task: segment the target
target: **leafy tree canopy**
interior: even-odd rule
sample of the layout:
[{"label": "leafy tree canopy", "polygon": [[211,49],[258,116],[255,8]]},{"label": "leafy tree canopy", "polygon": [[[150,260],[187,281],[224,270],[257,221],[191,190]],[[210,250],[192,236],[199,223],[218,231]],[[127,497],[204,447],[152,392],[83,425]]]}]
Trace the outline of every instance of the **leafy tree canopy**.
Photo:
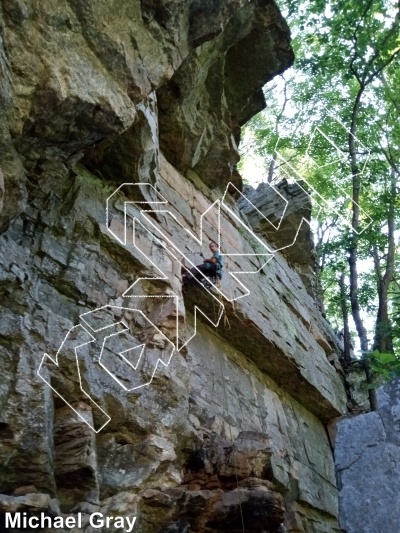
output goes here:
[{"label": "leafy tree canopy", "polygon": [[[400,67],[400,3],[392,0],[334,0],[328,1],[282,0],[282,8],[291,28],[296,59],[294,67],[265,87],[267,108],[246,125],[242,150],[245,158],[250,154],[262,159],[264,167],[263,179],[272,182],[283,179],[306,179],[313,204],[313,223],[321,287],[329,320],[340,329],[347,326],[358,335],[363,356],[373,353],[375,367],[389,360],[392,369],[400,368],[396,361],[400,354],[400,253],[399,249],[400,223]],[[348,346],[344,358],[351,359]]]}]

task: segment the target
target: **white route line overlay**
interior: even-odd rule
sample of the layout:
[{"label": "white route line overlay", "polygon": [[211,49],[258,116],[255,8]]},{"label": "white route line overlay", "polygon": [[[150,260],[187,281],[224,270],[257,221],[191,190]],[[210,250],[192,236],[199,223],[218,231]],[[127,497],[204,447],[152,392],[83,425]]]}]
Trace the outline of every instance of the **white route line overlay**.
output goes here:
[{"label": "white route line overlay", "polygon": [[[270,250],[266,244],[248,227],[224,201],[228,191],[229,187],[233,187],[259,214],[263,218],[277,230],[278,230],[282,221],[288,202],[272,185],[271,188],[285,201],[286,205],[278,226],[276,226],[256,208],[252,202],[245,197],[230,181],[227,185],[222,201],[217,200],[207,208],[205,212],[200,215],[200,228],[199,230],[200,238],[182,225],[173,213],[168,210],[152,210],[144,209],[139,212],[143,218],[160,236],[163,240],[156,239],[162,247],[176,260],[185,268],[194,268],[200,274],[196,264],[167,236],[163,232],[148,214],[154,213],[167,215],[171,216],[175,223],[193,239],[200,247],[203,243],[203,220],[209,211],[217,205],[218,211],[218,243],[220,246],[221,238],[220,215],[221,205],[236,219],[239,224],[245,228],[265,251],[265,253],[260,252],[256,253],[228,254],[228,256],[239,256],[264,257],[268,258],[266,262],[262,264],[257,271],[231,271],[229,273],[245,291],[242,295],[230,299],[221,291],[219,287],[211,283],[215,291],[228,301],[232,302],[250,294],[248,288],[233,274],[253,274],[258,272],[274,257],[275,253],[293,244],[297,238],[300,224],[293,243],[276,250]],[[127,240],[127,206],[135,202],[129,200],[124,202],[124,239],[122,240],[111,228],[108,223],[110,212],[109,201],[117,191],[124,187],[145,186],[153,190],[157,195],[161,196],[152,184],[123,183],[107,200],[106,219],[108,231],[120,242],[126,246]],[[132,244],[159,270],[147,255],[142,252],[135,242]],[[138,278],[125,292],[123,296],[140,280],[150,278]],[[133,224],[139,223],[144,228],[143,224],[137,218],[132,216]],[[179,253],[180,258],[176,257],[165,243],[174,249],[174,251]],[[148,201],[149,205],[154,204],[165,203],[166,202]],[[184,261],[189,263],[190,267],[186,267],[182,262]],[[209,293],[212,297],[214,293]]]},{"label": "white route line overlay", "polygon": [[[84,422],[96,433],[100,432],[110,421],[111,417],[99,406],[83,388],[78,356],[77,349],[96,341],[96,337],[86,329],[90,329],[95,333],[121,324],[125,328],[120,331],[105,337],[103,341],[98,363],[118,384],[128,392],[150,385],[153,379],[160,362],[164,367],[168,367],[176,347],[155,324],[139,309],[118,306],[106,305],[80,315],[81,321],[85,323],[86,327],[81,324],[76,325],[69,329],[60,346],[54,358],[46,353],[43,356],[36,374],[79,416],[79,418]],[[116,309],[119,310],[125,310],[129,312],[135,311],[141,314],[145,321],[155,329],[171,347],[171,352],[166,363],[158,358],[149,382],[130,389],[127,388],[101,361],[106,339],[119,334],[129,331],[129,327],[123,320],[98,328],[93,328],[90,324],[84,317],[105,309],[110,310]],[[97,429],[92,425],[90,421],[83,417],[66,398],[57,391],[42,373],[42,366],[49,360],[59,369],[59,355],[63,348],[66,341],[70,336],[72,331],[79,330],[88,335],[92,339],[86,342],[83,342],[73,347],[75,354],[75,360],[79,378],[79,387],[82,392],[88,399],[104,416],[107,420]],[[136,370],[145,349],[145,343],[123,351],[118,354],[132,367]],[[122,354],[137,348],[142,348],[141,353],[136,366],[132,365]]]},{"label": "white route line overlay", "polygon": [[[354,203],[358,208],[361,215],[365,218],[367,222],[362,229],[358,230],[352,227],[352,224],[343,216],[342,212],[336,209],[335,204],[323,197],[307,179],[307,177],[303,175],[287,161],[285,156],[278,149],[279,142],[282,137],[279,137],[275,146],[275,152],[282,163],[286,165],[290,169],[289,173],[282,165],[282,171],[290,178],[311,198],[311,194],[300,185],[299,180],[304,181],[312,192],[312,196],[318,197],[323,205],[327,207],[329,211],[333,211],[343,223],[358,235],[360,235],[372,224],[373,220],[371,216],[356,202],[354,202],[352,198],[343,188],[338,185],[337,188],[349,202]],[[327,168],[341,161],[348,162],[348,156],[323,132],[319,126],[314,126],[311,132],[306,152],[306,156],[317,165],[317,168]],[[317,131],[334,147],[337,152],[337,158],[325,165],[319,166],[310,154],[310,150]],[[362,176],[364,173],[371,154],[371,150],[366,148],[366,146],[356,137],[350,131],[341,121],[328,113],[329,118],[337,122],[346,132],[350,134],[365,151],[367,155],[357,176]],[[324,207],[315,202],[321,211]],[[292,173],[293,173],[299,178],[295,178]]]},{"label": "white route line overlay", "polygon": [[[156,210],[142,209],[140,213],[146,222],[160,235],[161,239],[157,238],[137,217],[127,214],[127,207],[131,204],[164,204],[168,202],[152,184],[134,183],[127,182],[121,185],[107,199],[106,216],[107,230],[120,242],[126,246],[128,237],[127,233],[128,217],[132,220],[132,226],[133,235],[132,244],[162,275],[162,277],[138,277],[123,294],[122,297],[139,298],[152,298],[161,296],[145,295],[128,295],[138,281],[153,279],[167,279],[166,275],[157,266],[137,245],[135,237],[135,228],[138,224],[146,231],[176,260],[187,270],[191,267],[201,274],[195,263],[167,236],[163,232],[148,214],[154,213],[168,215],[199,245],[203,245],[203,219],[213,207],[218,206],[218,244],[221,245],[221,204],[236,221],[248,231],[257,242],[265,249],[266,253],[247,253],[228,254],[229,257],[237,256],[266,257],[267,259],[257,270],[239,271],[230,271],[229,273],[244,290],[244,294],[229,299],[218,286],[209,281],[215,291],[228,301],[232,302],[249,295],[250,291],[236,275],[253,274],[260,272],[278,252],[293,245],[296,241],[303,222],[310,222],[303,217],[299,224],[297,231],[292,243],[275,250],[270,250],[264,241],[259,238],[229,206],[225,201],[230,187],[234,188],[237,193],[250,204],[252,208],[276,230],[279,230],[288,206],[288,201],[275,187],[269,185],[281,198],[286,203],[278,225],[274,225],[246,196],[242,194],[231,181],[227,185],[222,200],[215,200],[200,216],[199,237],[183,226],[171,211],[162,209]],[[135,187],[146,188],[150,191],[154,191],[157,197],[161,197],[162,201],[154,200],[136,202],[131,200],[127,200],[123,202],[124,221],[124,235],[123,240],[111,228],[109,222],[111,198],[120,190],[128,187]],[[179,329],[178,312],[176,311],[176,348],[178,352],[190,342],[197,333],[197,312],[201,313],[213,326],[217,327],[223,315],[225,307],[220,300],[216,298],[215,294],[208,289],[204,287],[202,288],[211,296],[220,307],[218,318],[215,322],[195,304],[195,315],[194,334],[183,344],[179,346]],[[175,298],[176,310],[178,310],[179,295],[167,295],[166,298]],[[189,263],[189,267],[183,264],[183,261]],[[172,252],[168,245],[173,248]]]},{"label": "white route line overlay", "polygon": [[[223,314],[225,308],[222,302],[211,292],[203,286],[204,290],[214,299],[216,304],[220,306],[218,320],[214,321],[202,311],[199,307],[195,305],[194,310],[194,315],[195,319],[194,326],[194,334],[181,345],[180,346],[179,325],[179,318],[178,314],[179,302],[179,296],[175,294],[161,295],[150,295],[144,294],[136,295],[128,294],[140,280],[164,280],[168,278],[157,266],[139,247],[136,243],[135,234],[135,229],[136,225],[139,225],[153,237],[166,251],[170,255],[176,260],[180,262],[178,258],[168,249],[163,241],[153,235],[137,218],[133,218],[133,244],[138,251],[162,274],[162,277],[139,277],[128,287],[122,295],[122,297],[129,298],[171,298],[175,299],[176,319],[176,350],[179,352],[192,340],[197,333],[197,312],[201,313],[214,327],[218,326]],[[126,240],[126,227],[124,233]],[[197,240],[196,236],[193,237]]]},{"label": "white route line overlay", "polygon": [[[123,330],[105,337],[103,340],[101,352],[98,363],[125,391],[130,392],[139,388],[150,385],[160,363],[167,367],[171,361],[175,348],[172,342],[161,332],[157,326],[148,319],[141,310],[132,307],[104,306],[82,314],[79,318],[94,332],[98,332],[113,326],[120,324],[124,326]],[[173,348],[167,362],[158,359],[149,382],[129,389],[101,362],[106,339],[129,330],[128,326],[122,321],[117,322],[95,329],[90,326],[85,317],[103,309],[109,309],[116,308],[120,310],[137,311],[160,333]],[[79,324],[70,328],[59,348],[54,359],[45,352],[36,373],[91,429],[97,433],[103,429],[111,420],[110,416],[97,404],[83,388],[77,350],[82,347],[97,340],[83,325]],[[43,366],[48,359],[59,368],[59,355],[71,333],[78,328],[89,336],[91,340],[74,346],[76,368],[78,372],[80,390],[88,399],[104,416],[106,420],[98,429],[68,402],[68,400],[55,389],[42,373]],[[123,245],[127,245],[127,228],[128,224],[126,206],[131,203],[138,204],[165,204],[169,202],[150,184],[124,183],[107,198],[106,211],[106,228]],[[124,233],[123,240],[109,228],[109,201],[121,188],[126,186],[150,187],[162,201],[148,201],[124,202]],[[194,311],[194,334],[180,346],[179,341],[179,333],[178,308],[179,296],[174,294],[168,295],[127,295],[128,291],[132,289],[137,282],[141,280],[159,279],[164,280],[169,278],[157,266],[137,245],[135,240],[134,226],[132,244],[141,254],[145,256],[161,275],[160,277],[139,277],[121,296],[133,298],[174,298],[176,309],[176,348],[179,352],[197,335],[197,313],[201,313],[214,327],[218,326],[225,310],[223,303],[211,292],[205,288],[209,295],[216,300],[219,306],[219,312],[216,322],[208,316],[195,304]],[[235,272],[230,273],[247,292],[243,295],[228,301],[233,301],[251,293],[234,274],[257,273],[273,258],[274,254],[258,236],[222,201],[223,205],[236,220],[268,251],[264,254],[259,253],[249,254],[229,254],[233,256],[265,256],[269,258],[257,271]],[[195,264],[169,239],[153,223],[151,219],[144,214],[154,212],[150,210],[142,210],[141,214],[150,225],[160,233],[162,237],[182,256],[180,259],[174,255],[164,242],[156,237],[136,217],[132,218],[133,224],[139,224],[155,238],[171,256],[181,264],[184,259],[200,273]],[[216,200],[200,217],[200,239],[180,224],[173,213],[169,211],[163,211],[173,217],[176,221],[200,246],[203,242],[203,218],[209,210],[218,204],[218,240],[219,246],[221,241],[220,214],[220,201]],[[135,371],[139,365],[145,346],[143,344],[118,353]],[[136,348],[141,348],[141,353],[136,365],[132,365],[122,354]],[[275,229],[280,228],[273,225],[246,197],[242,195]],[[239,192],[233,184],[229,182],[224,195],[224,199],[228,191],[229,186],[232,186]],[[225,297],[218,287],[212,284],[219,294]],[[286,202],[285,213],[287,205],[287,200],[275,190]]]},{"label": "white route line overlay", "polygon": [[[212,287],[230,303],[250,294],[249,289],[234,275],[251,274],[258,273],[275,256],[276,252],[293,246],[296,241],[303,222],[311,223],[302,216],[293,242],[276,250],[270,250],[266,244],[254,233],[225,201],[229,187],[233,187],[239,195],[251,204],[252,208],[276,230],[279,230],[288,206],[288,200],[270,183],[270,187],[285,201],[285,207],[277,226],[261,213],[248,198],[241,193],[233,183],[229,182],[221,201],[217,199],[200,217],[200,238],[184,227],[169,210],[160,210],[144,209],[139,212],[153,229],[160,234],[163,240],[159,239],[150,231],[135,217],[130,216],[127,212],[127,205],[131,204],[152,206],[158,204],[168,204],[168,202],[153,185],[140,183],[124,183],[119,187],[107,198],[106,207],[106,229],[123,245],[127,245],[127,237],[128,215],[133,221],[133,235],[132,244],[152,265],[163,277],[140,277],[123,293],[122,297],[137,298],[174,298],[176,309],[176,347],[139,309],[114,306],[105,306],[80,315],[81,320],[87,324],[92,331],[97,332],[116,325],[121,324],[128,328],[104,338],[98,363],[123,388],[128,392],[151,384],[160,361],[166,368],[170,362],[175,349],[179,351],[191,341],[197,333],[197,312],[201,313],[211,324],[217,327],[222,317],[225,307],[215,294],[204,288],[212,298],[216,299],[220,307],[219,315],[217,321],[213,322],[200,308],[195,305],[194,320],[194,333],[183,345],[179,347],[178,295],[131,295],[127,294],[135,285],[138,281],[154,279],[164,280],[169,278],[137,245],[135,241],[135,224],[140,224],[144,230],[151,234],[166,251],[185,268],[189,268],[182,264],[182,260],[188,263],[200,273],[197,267],[161,230],[146,213],[158,212],[167,214],[201,246],[203,242],[203,218],[216,204],[218,208],[218,245],[221,246],[221,205],[265,249],[267,253],[241,254],[227,254],[230,256],[237,256],[268,257],[267,261],[255,271],[233,271],[229,273],[246,292],[242,295],[229,300],[220,290],[217,286],[211,283]],[[92,328],[83,317],[106,308],[115,308],[130,311],[138,311],[173,347],[167,362],[158,359],[151,377],[148,383],[129,389],[101,363],[101,358],[107,338],[120,334],[129,329],[124,322],[118,322],[96,329]],[[111,419],[99,405],[83,390],[78,358],[77,349],[96,340],[94,336],[81,324],[70,329],[64,339],[54,359],[45,353],[38,369],[37,374],[77,415],[97,433],[103,429]],[[77,328],[82,328],[93,340],[74,346],[76,362],[81,390],[96,407],[103,413],[107,420],[97,431],[41,374],[42,367],[46,359],[50,359],[58,368],[58,356],[71,332]],[[124,201],[124,235],[122,239],[112,231],[109,222],[111,198],[119,192],[122,187],[133,187],[151,188],[161,200],[137,201]],[[146,345],[142,344],[118,353],[130,367],[136,370],[140,362]],[[302,180],[312,189],[313,195],[318,196],[327,207],[332,210],[342,219],[341,214],[309,183],[305,177],[298,173],[278,150],[279,138],[275,148],[277,156]],[[132,365],[122,354],[140,347],[141,352],[136,365]],[[341,158],[344,154],[325,134],[317,125],[312,132],[307,150],[307,155],[316,131],[322,135],[334,146]],[[363,216],[369,219],[369,223],[359,234],[367,228],[372,222],[372,218],[357,204]],[[179,253],[180,257],[176,257],[168,247],[166,243]],[[309,193],[303,189],[296,179],[283,169],[310,197]],[[348,198],[347,193],[339,187],[342,193]],[[366,162],[360,173],[365,171]],[[331,117],[342,125],[337,119]],[[316,161],[309,155],[311,160]],[[334,164],[336,160],[330,163]]]},{"label": "white route line overlay", "polygon": [[[77,349],[90,343],[95,341],[95,337],[85,328],[81,324],[73,326],[68,332],[60,346],[54,359],[46,353],[44,354],[38,369],[37,374],[52,390],[56,394],[77,414],[79,418],[89,426],[93,431],[97,433],[103,429],[109,422],[111,418],[89,395],[83,388],[78,359]],[[91,424],[89,420],[85,419],[80,412],[75,409],[51,384],[42,373],[42,367],[47,360],[51,360],[58,368],[59,366],[58,356],[71,332],[79,327],[86,332],[93,340],[86,342],[74,347],[76,362],[76,366],[78,370],[80,389],[95,406],[103,413],[107,420],[98,430]]]}]

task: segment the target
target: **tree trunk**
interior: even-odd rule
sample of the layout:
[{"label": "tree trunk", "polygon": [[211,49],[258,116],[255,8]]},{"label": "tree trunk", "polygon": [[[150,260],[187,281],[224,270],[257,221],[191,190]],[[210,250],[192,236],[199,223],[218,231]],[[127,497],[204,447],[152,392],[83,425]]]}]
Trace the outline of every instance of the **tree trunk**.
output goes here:
[{"label": "tree trunk", "polygon": [[273,181],[273,176],[276,164],[277,156],[276,152],[275,151],[271,159],[268,170],[267,182],[270,183]]},{"label": "tree trunk", "polygon": [[346,274],[342,273],[339,281],[340,289],[340,300],[343,319],[344,329],[344,359],[346,363],[351,362],[350,345],[350,337],[349,320],[347,304],[347,298],[345,282],[345,275]]},{"label": "tree trunk", "polygon": [[393,352],[393,344],[389,314],[388,301],[389,303],[388,294],[390,284],[393,280],[395,267],[395,220],[394,205],[396,197],[396,171],[392,166],[390,180],[390,197],[387,222],[388,226],[388,250],[386,258],[385,272],[384,276],[381,275],[379,261],[379,257],[374,256],[375,269],[377,277],[378,293],[378,312],[375,326],[374,349],[383,352]]},{"label": "tree trunk", "polygon": [[350,300],[353,319],[355,324],[360,341],[361,352],[364,354],[368,352],[368,344],[367,333],[361,317],[358,295],[358,278],[357,263],[358,241],[359,214],[360,210],[359,205],[361,184],[361,180],[358,167],[356,139],[357,121],[361,99],[365,86],[361,84],[354,103],[352,115],[350,132],[348,138],[351,161],[352,183],[353,187],[352,200],[352,226],[353,232],[350,241],[348,262],[350,271]]}]

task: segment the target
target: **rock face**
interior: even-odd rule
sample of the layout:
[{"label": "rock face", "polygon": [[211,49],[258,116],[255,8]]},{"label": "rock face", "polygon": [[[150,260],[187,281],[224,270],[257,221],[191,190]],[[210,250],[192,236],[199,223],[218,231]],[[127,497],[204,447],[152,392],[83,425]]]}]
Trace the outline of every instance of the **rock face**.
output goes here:
[{"label": "rock face", "polygon": [[400,380],[398,379],[377,389],[378,410],[355,417],[342,420],[338,425],[335,449],[335,459],[339,482],[341,507],[340,521],[343,529],[348,533],[371,533],[379,531],[400,531],[400,505],[399,501],[400,479],[398,474],[400,462]]},{"label": "rock face", "polygon": [[242,212],[256,232],[264,236],[274,249],[281,251],[289,263],[299,274],[308,291],[317,301],[320,297],[316,273],[316,260],[312,235],[310,227],[312,205],[310,197],[299,183],[289,183],[285,179],[276,184],[260,183],[256,189],[248,185],[244,188],[244,193],[251,205],[239,198],[238,204]]},{"label": "rock face", "polygon": [[[59,514],[84,513],[82,532],[91,533],[88,517],[92,511],[138,518],[134,529],[140,533],[289,532],[325,533],[339,531],[335,474],[325,423],[347,411],[343,382],[332,363],[340,348],[300,274],[291,268],[271,236],[259,232],[244,199],[239,210],[240,178],[235,168],[241,124],[265,105],[261,86],[293,62],[288,29],[274,2],[265,0],[177,1],[46,1],[35,5],[23,0],[9,0],[2,2],[0,32],[1,103],[0,130],[1,267],[0,388],[0,511]],[[182,293],[181,269],[198,263],[210,240],[220,240],[226,262],[221,287],[208,292],[199,283]]]}]

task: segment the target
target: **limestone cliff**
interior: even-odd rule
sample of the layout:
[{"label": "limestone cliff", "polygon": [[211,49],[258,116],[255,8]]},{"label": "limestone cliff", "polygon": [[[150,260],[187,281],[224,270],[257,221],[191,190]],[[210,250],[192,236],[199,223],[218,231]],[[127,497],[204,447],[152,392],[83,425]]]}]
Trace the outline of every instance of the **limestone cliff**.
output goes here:
[{"label": "limestone cliff", "polygon": [[[311,285],[309,253],[298,247],[290,257],[274,251],[279,247],[240,194],[241,180],[236,168],[241,125],[265,105],[261,86],[290,66],[293,60],[288,27],[272,0],[43,0],[3,0],[1,5],[0,46],[1,237],[0,412],[0,510],[74,514],[96,511],[137,517],[135,531],[146,533],[279,532],[338,532],[336,487],[331,450],[324,424],[347,410],[343,383],[333,364],[338,354],[337,341],[321,314]],[[201,249],[206,254],[208,241],[219,239],[227,262],[220,292],[197,285],[182,294],[180,269]],[[127,365],[128,351],[144,345],[146,358]],[[142,386],[156,365],[151,385]],[[87,520],[79,531],[92,532]],[[193,236],[204,239],[202,248]],[[169,362],[169,347],[176,348]]]}]

